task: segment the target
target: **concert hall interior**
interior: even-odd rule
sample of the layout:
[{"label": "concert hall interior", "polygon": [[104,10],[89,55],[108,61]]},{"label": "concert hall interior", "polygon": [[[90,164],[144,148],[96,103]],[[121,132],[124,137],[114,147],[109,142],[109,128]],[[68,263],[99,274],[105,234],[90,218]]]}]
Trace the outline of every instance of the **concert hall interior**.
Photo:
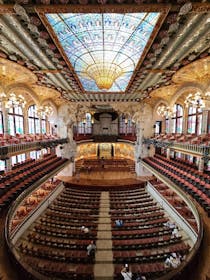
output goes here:
[{"label": "concert hall interior", "polygon": [[210,280],[210,61],[210,4],[207,0],[0,0],[0,220],[0,280],[140,280]]}]

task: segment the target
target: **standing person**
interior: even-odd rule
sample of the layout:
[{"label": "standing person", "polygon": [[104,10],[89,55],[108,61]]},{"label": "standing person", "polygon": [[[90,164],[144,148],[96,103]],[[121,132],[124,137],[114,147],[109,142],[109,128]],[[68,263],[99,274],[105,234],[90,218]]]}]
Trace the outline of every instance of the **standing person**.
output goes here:
[{"label": "standing person", "polygon": [[123,267],[121,271],[121,275],[123,276],[124,280],[131,280],[132,278],[132,273],[133,272],[129,271],[129,266],[127,265],[124,266],[126,267]]},{"label": "standing person", "polygon": [[92,256],[95,257],[96,247],[95,243],[96,242],[92,241],[91,242],[87,247],[87,254],[88,256]]}]

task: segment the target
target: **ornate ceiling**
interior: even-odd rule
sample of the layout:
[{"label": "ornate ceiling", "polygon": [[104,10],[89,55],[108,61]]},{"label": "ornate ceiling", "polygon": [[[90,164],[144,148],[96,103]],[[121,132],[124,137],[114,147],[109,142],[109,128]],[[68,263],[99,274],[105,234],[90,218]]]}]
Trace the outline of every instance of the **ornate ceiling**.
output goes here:
[{"label": "ornate ceiling", "polygon": [[[116,102],[139,102],[144,99],[153,106],[161,98],[169,99],[182,85],[188,83],[209,84],[210,22],[210,4],[206,0],[202,3],[190,2],[183,0],[172,1],[164,0],[138,0],[134,1],[122,0],[111,1],[101,0],[88,2],[88,0],[76,0],[68,4],[70,0],[18,0],[18,4],[11,1],[3,1],[0,8],[0,87],[3,83],[8,88],[15,84],[26,85],[38,96],[40,103],[50,98],[58,106],[67,100],[71,102],[78,102],[104,104]],[[85,68],[87,74],[89,66],[96,64],[98,58],[108,47],[110,60],[106,60],[107,64],[111,63],[118,64],[111,53],[116,45],[109,45],[106,39],[98,43],[94,36],[101,36],[96,29],[84,29],[80,33],[71,31],[70,36],[74,36],[75,40],[88,33],[86,44],[81,40],[77,47],[72,47],[72,42],[65,38],[63,45],[53,24],[53,14],[59,13],[59,20],[69,12],[72,17],[77,16],[80,20],[84,17],[109,17],[110,13],[119,18],[121,14],[139,15],[152,13],[158,15],[158,21],[154,28],[150,25],[150,32],[141,39],[137,38],[131,52],[122,50],[119,56],[127,56],[128,61],[133,61],[133,65],[128,63],[128,69],[124,64],[125,76],[117,76],[110,88],[99,90],[94,79],[101,67],[92,66],[91,73],[85,76],[82,72]],[[112,36],[120,44],[118,34],[123,34],[122,29],[112,21],[106,35]],[[92,52],[91,59],[82,57],[86,49],[87,56]],[[135,36],[129,29],[127,40]],[[104,30],[105,22],[101,20],[100,31]],[[136,26],[142,21],[137,21]],[[80,24],[76,21],[76,27]],[[120,63],[127,61],[122,59]],[[140,48],[141,42],[145,41]],[[121,50],[121,45],[117,50]]]}]

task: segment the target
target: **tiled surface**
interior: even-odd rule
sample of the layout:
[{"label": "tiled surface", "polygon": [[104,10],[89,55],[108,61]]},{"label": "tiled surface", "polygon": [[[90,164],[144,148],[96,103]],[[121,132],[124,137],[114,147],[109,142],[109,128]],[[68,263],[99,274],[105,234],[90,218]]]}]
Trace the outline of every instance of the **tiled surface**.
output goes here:
[{"label": "tiled surface", "polygon": [[96,243],[98,251],[99,250],[103,249],[105,250],[109,250],[107,249],[112,250],[112,240],[98,240]]},{"label": "tiled surface", "polygon": [[113,260],[112,243],[111,222],[111,221],[109,213],[110,208],[109,199],[109,193],[107,192],[102,192],[101,197],[100,206],[99,217],[100,215],[98,226],[97,241],[96,246],[97,244],[97,251],[95,256],[95,260],[94,271],[95,280],[112,280],[113,278],[114,271]]},{"label": "tiled surface", "polygon": [[108,264],[104,263],[105,264],[96,264],[94,267],[94,272],[95,278],[97,277],[101,277],[101,278],[101,279],[105,279],[106,278],[102,278],[103,277],[110,277],[111,280],[113,278],[114,270],[114,266],[112,264]]},{"label": "tiled surface", "polygon": [[108,224],[102,223],[104,224],[99,224],[98,226],[98,230],[101,231],[111,231],[111,224],[110,223]]},{"label": "tiled surface", "polygon": [[96,258],[97,262],[101,262],[104,263],[102,262],[106,263],[107,262],[112,263],[113,259],[113,255],[112,250],[108,249],[106,250],[98,250],[96,253]]}]

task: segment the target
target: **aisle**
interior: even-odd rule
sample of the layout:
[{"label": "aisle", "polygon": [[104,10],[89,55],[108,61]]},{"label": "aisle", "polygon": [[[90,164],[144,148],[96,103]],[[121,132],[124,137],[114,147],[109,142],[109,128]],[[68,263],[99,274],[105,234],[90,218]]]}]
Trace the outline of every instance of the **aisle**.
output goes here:
[{"label": "aisle", "polygon": [[100,205],[99,216],[98,226],[97,243],[96,241],[97,251],[95,256],[95,260],[94,271],[95,280],[112,280],[113,278],[114,270],[113,261],[112,242],[111,221],[109,212],[110,208],[109,192],[105,191],[101,193]]}]

